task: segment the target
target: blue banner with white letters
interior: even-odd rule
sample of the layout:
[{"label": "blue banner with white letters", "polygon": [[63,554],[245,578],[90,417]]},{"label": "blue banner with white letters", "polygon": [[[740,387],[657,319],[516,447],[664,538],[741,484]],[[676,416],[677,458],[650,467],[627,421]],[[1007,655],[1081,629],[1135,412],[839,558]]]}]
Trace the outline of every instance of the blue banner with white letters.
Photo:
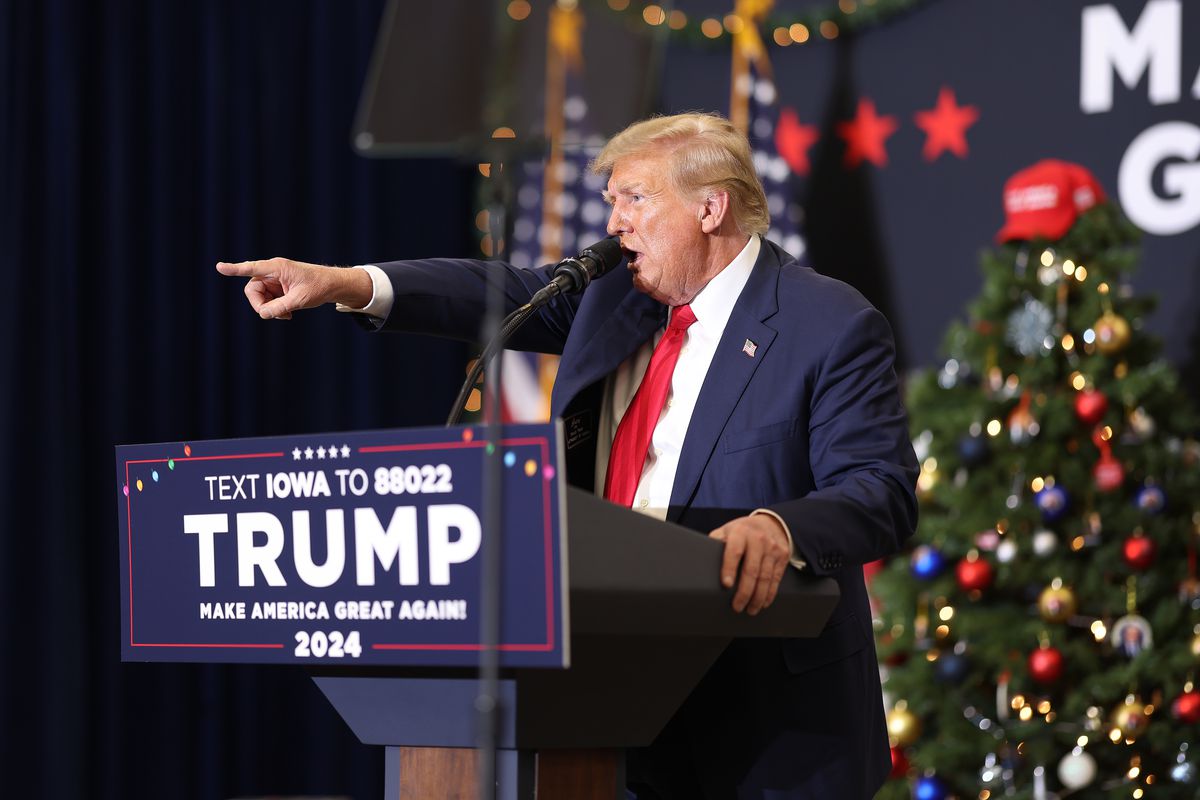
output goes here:
[{"label": "blue banner with white letters", "polygon": [[[120,528],[122,657],[126,661],[300,663],[471,666],[483,648],[480,631],[483,546],[496,544],[495,531],[483,530],[481,501],[485,443],[483,428],[458,427],[117,446],[117,490]],[[565,668],[569,660],[564,588],[565,543],[557,424],[506,426],[498,446],[503,478],[501,665]]]}]

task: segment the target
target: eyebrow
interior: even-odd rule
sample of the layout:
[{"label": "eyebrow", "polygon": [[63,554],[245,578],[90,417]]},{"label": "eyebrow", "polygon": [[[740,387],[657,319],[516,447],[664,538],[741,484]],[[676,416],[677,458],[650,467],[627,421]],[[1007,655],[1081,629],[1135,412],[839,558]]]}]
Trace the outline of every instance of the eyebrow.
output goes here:
[{"label": "eyebrow", "polygon": [[605,189],[600,192],[605,202],[611,205],[615,202],[616,195],[627,194],[649,194],[648,186],[641,182],[634,182],[618,186],[615,193]]}]

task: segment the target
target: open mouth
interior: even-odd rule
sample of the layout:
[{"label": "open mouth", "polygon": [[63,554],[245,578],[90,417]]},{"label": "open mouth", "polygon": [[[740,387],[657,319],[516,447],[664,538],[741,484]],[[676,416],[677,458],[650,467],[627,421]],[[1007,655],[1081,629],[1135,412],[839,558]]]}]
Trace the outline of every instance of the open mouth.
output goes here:
[{"label": "open mouth", "polygon": [[627,261],[628,266],[632,269],[636,269],[639,265],[639,261],[642,254],[639,252],[622,246],[622,250]]}]

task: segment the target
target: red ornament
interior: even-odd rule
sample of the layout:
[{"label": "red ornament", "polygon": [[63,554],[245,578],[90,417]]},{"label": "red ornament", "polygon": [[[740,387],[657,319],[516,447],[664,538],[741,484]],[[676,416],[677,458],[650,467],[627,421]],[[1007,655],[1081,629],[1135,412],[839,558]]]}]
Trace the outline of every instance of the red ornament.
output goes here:
[{"label": "red ornament", "polygon": [[1059,650],[1050,646],[1043,646],[1031,653],[1028,659],[1028,667],[1031,677],[1037,682],[1043,684],[1053,684],[1061,677],[1064,667],[1064,658]]},{"label": "red ornament", "polygon": [[[1194,691],[1189,691],[1182,694],[1173,701],[1171,711],[1175,718],[1188,723],[1195,723],[1200,721],[1200,692]],[[893,765],[895,765],[895,757],[893,753]]]},{"label": "red ornament", "polygon": [[1108,408],[1108,400],[1104,394],[1092,388],[1086,388],[1075,395],[1074,408],[1077,418],[1086,425],[1095,425],[1101,421]]},{"label": "red ornament", "polygon": [[885,565],[885,559],[878,559],[864,564],[862,568],[863,572],[864,580],[869,586],[875,575],[883,569]]},{"label": "red ornament", "polygon": [[1096,487],[1100,492],[1111,492],[1121,487],[1125,477],[1124,469],[1120,462],[1106,449],[1094,467],[1093,474]]},{"label": "red ornament", "polygon": [[1154,563],[1156,554],[1156,546],[1153,540],[1143,534],[1137,533],[1124,541],[1122,551],[1123,557],[1127,565],[1133,570],[1144,571]]},{"label": "red ornament", "polygon": [[973,557],[969,555],[958,563],[956,569],[956,576],[959,587],[965,591],[981,591],[989,587],[993,579],[993,569],[988,561],[977,556]]},{"label": "red ornament", "polygon": [[892,767],[890,777],[895,778],[905,777],[911,764],[901,748],[895,747],[890,748],[891,753]]}]

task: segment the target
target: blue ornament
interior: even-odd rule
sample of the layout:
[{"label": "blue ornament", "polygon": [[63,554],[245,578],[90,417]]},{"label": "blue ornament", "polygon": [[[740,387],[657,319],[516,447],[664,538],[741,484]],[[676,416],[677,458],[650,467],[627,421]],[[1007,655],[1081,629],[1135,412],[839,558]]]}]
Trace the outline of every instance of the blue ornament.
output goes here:
[{"label": "blue ornament", "polygon": [[969,670],[969,661],[964,654],[951,652],[940,655],[934,664],[934,677],[938,682],[955,685],[961,683],[965,678]]},{"label": "blue ornament", "polygon": [[914,576],[923,580],[930,580],[938,576],[944,570],[946,563],[945,558],[940,551],[929,545],[919,545],[912,553],[910,564],[911,570]]},{"label": "blue ornament", "polygon": [[1161,488],[1154,484],[1148,483],[1135,494],[1135,503],[1139,510],[1147,514],[1157,514],[1162,511],[1165,506],[1166,500],[1165,494]]},{"label": "blue ornament", "polygon": [[1069,504],[1068,495],[1059,485],[1045,487],[1035,495],[1035,503],[1046,522],[1051,522],[1063,516],[1067,511]]},{"label": "blue ornament", "polygon": [[943,781],[934,775],[926,775],[918,779],[915,785],[913,795],[916,800],[943,800],[947,797],[948,791],[946,786]]},{"label": "blue ornament", "polygon": [[987,460],[990,453],[987,439],[982,435],[971,435],[960,440],[958,446],[959,455],[963,465],[969,468],[977,466]]}]

